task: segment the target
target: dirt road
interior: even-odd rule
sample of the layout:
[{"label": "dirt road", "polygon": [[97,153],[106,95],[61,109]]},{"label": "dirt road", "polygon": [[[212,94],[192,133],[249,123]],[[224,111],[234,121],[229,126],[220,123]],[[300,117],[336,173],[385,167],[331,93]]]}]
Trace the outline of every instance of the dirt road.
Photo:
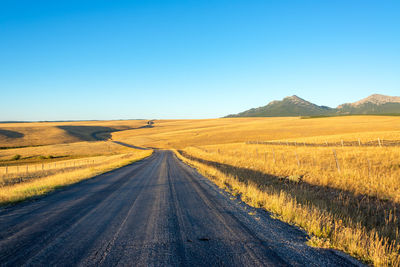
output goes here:
[{"label": "dirt road", "polygon": [[52,265],[109,266],[113,265],[166,266],[213,266],[217,265],[236,266],[351,266],[359,264],[350,258],[329,250],[318,249],[307,246],[305,234],[296,228],[272,218],[264,211],[255,210],[221,191],[207,180],[192,169],[181,162],[170,151],[156,151],[150,158],[69,187],[37,200],[0,209],[0,265],[10,266],[31,265]]}]

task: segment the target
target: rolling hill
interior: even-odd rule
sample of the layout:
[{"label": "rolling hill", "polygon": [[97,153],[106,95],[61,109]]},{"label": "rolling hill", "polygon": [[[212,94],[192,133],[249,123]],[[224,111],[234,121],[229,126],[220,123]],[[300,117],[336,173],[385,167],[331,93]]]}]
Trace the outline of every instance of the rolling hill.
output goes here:
[{"label": "rolling hill", "polygon": [[147,121],[143,120],[124,120],[119,121],[85,121],[63,122],[38,122],[16,123],[0,123],[0,148],[20,147],[46,145],[61,144],[86,141],[106,140],[110,137],[112,132],[142,127],[147,125]]}]

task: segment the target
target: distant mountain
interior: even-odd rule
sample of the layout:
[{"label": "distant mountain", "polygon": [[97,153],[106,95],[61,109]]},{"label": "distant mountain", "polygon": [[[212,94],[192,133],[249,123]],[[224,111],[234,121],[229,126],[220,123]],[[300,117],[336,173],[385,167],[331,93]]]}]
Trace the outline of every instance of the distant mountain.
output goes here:
[{"label": "distant mountain", "polygon": [[291,116],[309,116],[322,115],[328,114],[334,112],[334,109],[324,106],[319,106],[303,99],[295,95],[287,97],[280,101],[273,101],[266,105],[261,107],[255,108],[236,114],[227,116],[228,117],[268,117]]},{"label": "distant mountain", "polygon": [[346,103],[341,105],[336,108],[338,114],[395,114],[400,113],[400,97],[392,96],[388,96],[377,94],[373,94],[373,95],[353,103]]},{"label": "distant mountain", "polygon": [[325,106],[319,106],[303,99],[295,95],[287,97],[280,101],[273,101],[265,106],[250,109],[240,113],[226,116],[227,117],[274,117],[297,116],[326,116],[341,115],[364,114],[400,114],[400,97],[396,97],[375,94],[356,102],[343,104],[336,108],[332,108]]}]

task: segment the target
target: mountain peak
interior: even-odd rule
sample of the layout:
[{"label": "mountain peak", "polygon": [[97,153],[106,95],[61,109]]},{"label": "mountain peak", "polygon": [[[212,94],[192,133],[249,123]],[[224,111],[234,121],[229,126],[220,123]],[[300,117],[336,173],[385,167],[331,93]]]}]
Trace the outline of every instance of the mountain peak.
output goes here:
[{"label": "mountain peak", "polygon": [[343,104],[336,108],[332,108],[325,106],[319,106],[301,98],[296,95],[286,97],[282,100],[278,100],[272,101],[265,106],[250,109],[237,114],[228,115],[227,117],[273,117],[296,116],[326,116],[341,115],[364,114],[400,114],[400,97],[396,96],[389,96],[378,94],[374,94],[356,102]]},{"label": "mountain peak", "polygon": [[291,96],[286,97],[281,101],[288,101],[292,103],[292,104],[299,105],[314,105],[314,104],[297,96],[298,95],[293,95]]},{"label": "mountain peak", "polygon": [[265,116],[269,117],[280,116],[307,116],[324,114],[332,109],[325,107],[321,107],[303,99],[295,95],[286,97],[282,100],[278,100],[272,101],[265,106],[260,107],[247,110],[238,114],[230,115],[228,116],[233,117],[260,117]]},{"label": "mountain peak", "polygon": [[293,96],[288,96],[283,99],[298,101],[305,101],[305,100],[301,98],[296,95],[291,95]]},{"label": "mountain peak", "polygon": [[400,103],[400,97],[394,96],[389,96],[378,94],[372,94],[372,95],[353,103],[350,105],[356,107],[366,103],[371,103],[377,105],[379,105],[389,103]]}]

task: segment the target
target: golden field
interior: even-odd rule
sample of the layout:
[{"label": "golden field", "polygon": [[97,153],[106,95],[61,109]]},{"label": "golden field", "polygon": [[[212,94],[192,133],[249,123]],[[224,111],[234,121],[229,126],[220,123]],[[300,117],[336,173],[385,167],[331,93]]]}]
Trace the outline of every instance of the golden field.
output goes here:
[{"label": "golden field", "polygon": [[0,205],[8,204],[51,192],[57,188],[90,178],[99,174],[144,158],[151,155],[152,151],[135,149],[118,144],[111,141],[97,141],[109,138],[112,131],[118,131],[139,128],[147,125],[147,121],[141,120],[134,121],[113,121],[69,122],[21,123],[10,123],[0,124],[0,174]]},{"label": "golden field", "polygon": [[[235,194],[240,194],[241,198],[250,205],[268,210],[281,219],[301,227],[310,234],[310,245],[340,249],[374,266],[399,266],[400,260],[400,117],[382,116],[346,116],[323,118],[239,118],[199,120],[154,120],[154,127],[139,128],[146,125],[147,121],[124,121],[67,123],[67,126],[91,126],[112,128],[119,131],[97,128],[75,127],[63,128],[55,127],[58,132],[53,132],[52,142],[62,141],[50,145],[43,141],[44,132],[36,135],[37,141],[30,143],[29,138],[14,143],[39,144],[43,146],[6,149],[0,150],[0,168],[30,165],[41,175],[40,164],[49,164],[46,181],[53,181],[57,171],[51,169],[54,163],[62,167],[71,168],[68,162],[92,159],[93,168],[89,164],[85,170],[107,166],[107,158],[115,158],[118,163],[125,154],[132,153],[139,158],[148,156],[152,151],[135,150],[109,141],[90,141],[94,133],[100,134],[96,139],[107,139],[144,147],[173,149],[179,157],[221,187]],[[13,184],[9,188],[28,185],[42,178],[31,178],[22,175],[9,177],[9,181],[3,180],[3,184]],[[82,169],[76,169],[77,176],[90,177]],[[3,197],[12,191],[3,190],[8,186],[2,186]],[[21,182],[13,183],[12,180],[20,178]],[[22,155],[18,160],[12,159],[16,155]],[[8,129],[12,129],[16,124],[10,124]],[[0,147],[4,144],[0,138]]]},{"label": "golden field", "polygon": [[347,117],[338,117],[307,119],[301,119],[297,117],[273,118],[233,118],[198,120],[167,120],[155,121],[154,128],[146,128],[138,130],[129,130],[112,133],[112,138],[140,146],[163,148],[184,148],[190,146],[195,146],[217,144],[223,144],[258,140],[262,141],[277,140],[290,140],[306,138],[322,138],[321,142],[325,141],[325,136],[330,136],[334,139],[340,140],[343,136],[355,141],[358,137],[364,140],[372,140],[376,141],[378,137],[385,139],[395,139],[400,140],[400,117],[380,116],[349,116]]},{"label": "golden field", "polygon": [[33,146],[54,144],[69,143],[83,141],[95,141],[98,139],[103,139],[108,137],[107,133],[115,131],[136,128],[146,125],[147,121],[141,120],[127,120],[123,121],[84,121],[78,122],[74,121],[70,122],[46,122],[24,123],[0,123],[0,148],[11,147],[16,147]]},{"label": "golden field", "polygon": [[[28,147],[8,149],[0,149],[0,166],[28,164],[38,162],[50,162],[74,158],[93,156],[117,154],[129,152],[131,149],[109,141],[99,141],[95,142],[79,142],[63,144],[58,144],[39,146]],[[19,155],[22,157],[18,160],[13,160],[14,155]]]}]

